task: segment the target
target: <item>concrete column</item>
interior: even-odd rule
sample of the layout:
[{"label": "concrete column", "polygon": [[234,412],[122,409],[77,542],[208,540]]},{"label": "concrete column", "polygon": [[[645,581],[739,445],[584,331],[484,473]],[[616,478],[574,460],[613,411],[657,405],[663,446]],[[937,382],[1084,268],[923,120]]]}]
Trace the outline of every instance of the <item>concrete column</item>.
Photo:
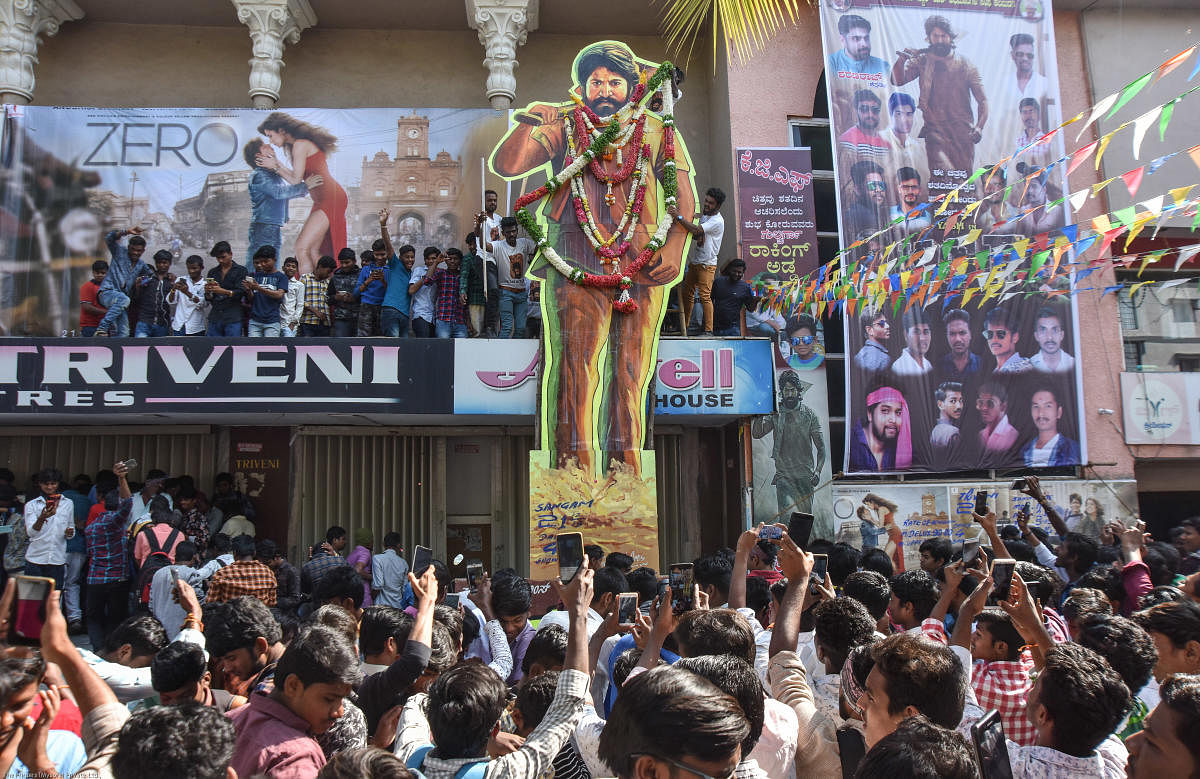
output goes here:
[{"label": "concrete column", "polygon": [[277,105],[282,82],[283,54],[285,44],[297,44],[303,30],[316,25],[316,15],[307,0],[231,0],[237,11],[238,20],[248,27],[252,43],[252,57],[249,61],[250,69],[248,93],[255,108],[271,108]]},{"label": "concrete column", "polygon": [[0,102],[12,104],[27,104],[32,100],[35,84],[35,66],[38,62],[37,51],[41,35],[56,35],[62,22],[82,19],[85,12],[72,0],[0,0]]},{"label": "concrete column", "polygon": [[488,68],[489,74],[486,83],[486,93],[493,108],[499,110],[509,109],[515,96],[516,83],[515,70],[518,64],[516,57],[517,46],[525,44],[528,33],[537,29],[539,0],[465,0],[469,27],[478,31],[478,37],[485,50],[484,66]]}]

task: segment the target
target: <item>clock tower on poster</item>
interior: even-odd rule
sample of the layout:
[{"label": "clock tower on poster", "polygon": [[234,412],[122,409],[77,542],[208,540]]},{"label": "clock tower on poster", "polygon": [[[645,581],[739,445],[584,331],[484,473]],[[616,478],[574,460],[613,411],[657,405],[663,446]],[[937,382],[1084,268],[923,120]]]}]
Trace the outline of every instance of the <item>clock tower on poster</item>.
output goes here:
[{"label": "clock tower on poster", "polygon": [[429,118],[416,115],[402,117],[397,120],[397,159],[410,158],[419,158],[428,159]]}]

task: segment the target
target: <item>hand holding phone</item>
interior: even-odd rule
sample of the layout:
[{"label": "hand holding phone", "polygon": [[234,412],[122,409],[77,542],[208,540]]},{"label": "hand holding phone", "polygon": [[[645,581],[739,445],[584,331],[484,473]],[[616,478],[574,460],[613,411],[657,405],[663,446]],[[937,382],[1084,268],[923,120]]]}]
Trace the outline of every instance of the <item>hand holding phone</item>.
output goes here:
[{"label": "hand holding phone", "polygon": [[994,561],[992,569],[993,591],[996,601],[1005,601],[1009,600],[1016,561],[1010,558],[1002,558]]},{"label": "hand holding phone", "polygon": [[692,563],[677,563],[669,566],[669,577],[672,609],[675,614],[682,614],[695,608],[693,588],[694,584]]},{"label": "hand holding phone", "polygon": [[466,567],[468,588],[475,591],[483,577],[483,567],[482,563],[470,563]]},{"label": "hand holding phone", "polygon": [[971,726],[971,734],[983,779],[1012,779],[1012,773],[1002,721],[998,711],[993,709],[989,711]]},{"label": "hand holding phone", "polygon": [[975,498],[974,513],[980,516],[986,516],[988,512],[988,504],[987,500],[988,496],[986,487],[980,487],[976,489]]},{"label": "hand holding phone", "polygon": [[13,577],[15,584],[15,596],[11,610],[8,616],[8,629],[7,640],[10,645],[39,646],[41,641],[41,635],[47,616],[47,601],[54,589],[53,578],[17,575]]},{"label": "hand holding phone", "polygon": [[788,528],[788,535],[796,544],[801,550],[806,550],[814,523],[815,518],[812,513],[794,512],[791,517]]},{"label": "hand holding phone", "polygon": [[412,567],[412,571],[413,575],[419,578],[423,573],[426,568],[432,564],[432,550],[426,546],[417,545],[415,549]]},{"label": "hand holding phone", "polygon": [[767,540],[777,540],[782,538],[782,529],[772,524],[768,524],[763,526],[759,533],[759,538]]},{"label": "hand holding phone", "polygon": [[824,585],[828,569],[828,556],[824,554],[813,554],[813,567],[809,577],[810,587],[810,592],[815,594]]},{"label": "hand holding phone", "polygon": [[584,564],[584,549],[582,533],[564,533],[556,535],[556,546],[559,568],[559,577],[564,584],[569,583],[576,575]]},{"label": "hand holding phone", "polygon": [[623,627],[630,628],[635,624],[638,613],[638,594],[633,592],[625,592],[618,595],[618,624]]}]

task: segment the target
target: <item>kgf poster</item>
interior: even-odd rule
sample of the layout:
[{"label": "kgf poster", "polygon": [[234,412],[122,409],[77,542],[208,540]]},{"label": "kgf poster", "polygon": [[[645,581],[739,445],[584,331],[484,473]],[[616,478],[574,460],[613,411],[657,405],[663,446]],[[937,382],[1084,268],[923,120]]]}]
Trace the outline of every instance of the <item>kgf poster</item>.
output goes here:
[{"label": "kgf poster", "polygon": [[[1043,169],[1064,154],[1061,133],[1046,143],[1034,143],[1061,121],[1053,28],[1049,1],[1017,14],[1017,4],[970,0],[943,8],[897,0],[826,0],[821,8],[843,246],[862,240],[857,257],[914,256],[914,266],[946,263],[948,268],[990,264],[992,252],[1031,256],[1029,293],[996,297],[983,288],[953,277],[927,306],[927,292],[895,273],[896,299],[855,308],[847,313],[847,473],[942,472],[983,468],[1064,467],[1086,463],[1086,442],[1081,418],[1078,334],[1074,304],[1064,285],[1037,285],[1036,274],[1053,250],[1045,233],[1067,224],[1063,168]],[[958,192],[955,208],[964,212],[951,223],[940,224],[932,200],[962,186],[980,167],[988,170]]]},{"label": "kgf poster", "polygon": [[747,263],[745,278],[750,279],[789,281],[812,270],[819,264],[813,194],[811,152],[806,148],[781,147],[777,148],[737,148],[738,240],[740,255]]},{"label": "kgf poster", "polygon": [[[459,247],[482,201],[480,160],[506,127],[505,114],[485,109],[288,109],[282,110],[163,108],[111,109],[8,106],[0,158],[6,174],[0,187],[0,331],[1,335],[58,336],[79,330],[80,286],[90,279],[93,261],[110,259],[104,240],[107,231],[141,227],[147,242],[145,261],[164,248],[173,254],[172,273],[181,276],[187,256],[200,255],[207,270],[216,263],[208,254],[217,241],[229,242],[236,262],[247,264],[256,247],[274,244],[280,257],[297,256],[303,274],[322,256],[349,247],[360,253],[379,237],[379,210],[391,210],[390,234],[395,245]],[[302,139],[315,151],[301,160],[294,148]]]}]

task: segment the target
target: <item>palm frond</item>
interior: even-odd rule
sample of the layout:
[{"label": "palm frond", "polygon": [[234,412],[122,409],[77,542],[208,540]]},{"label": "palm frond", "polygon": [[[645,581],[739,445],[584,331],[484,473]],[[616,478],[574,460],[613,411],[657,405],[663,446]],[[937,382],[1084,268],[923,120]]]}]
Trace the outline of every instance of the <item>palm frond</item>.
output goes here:
[{"label": "palm frond", "polygon": [[739,62],[744,62],[784,25],[797,22],[800,4],[811,0],[663,0],[663,13],[660,26],[667,40],[668,48],[685,63],[689,60],[696,41],[708,21],[711,25],[714,64],[716,60],[718,39],[724,39],[726,56],[736,55]]}]

